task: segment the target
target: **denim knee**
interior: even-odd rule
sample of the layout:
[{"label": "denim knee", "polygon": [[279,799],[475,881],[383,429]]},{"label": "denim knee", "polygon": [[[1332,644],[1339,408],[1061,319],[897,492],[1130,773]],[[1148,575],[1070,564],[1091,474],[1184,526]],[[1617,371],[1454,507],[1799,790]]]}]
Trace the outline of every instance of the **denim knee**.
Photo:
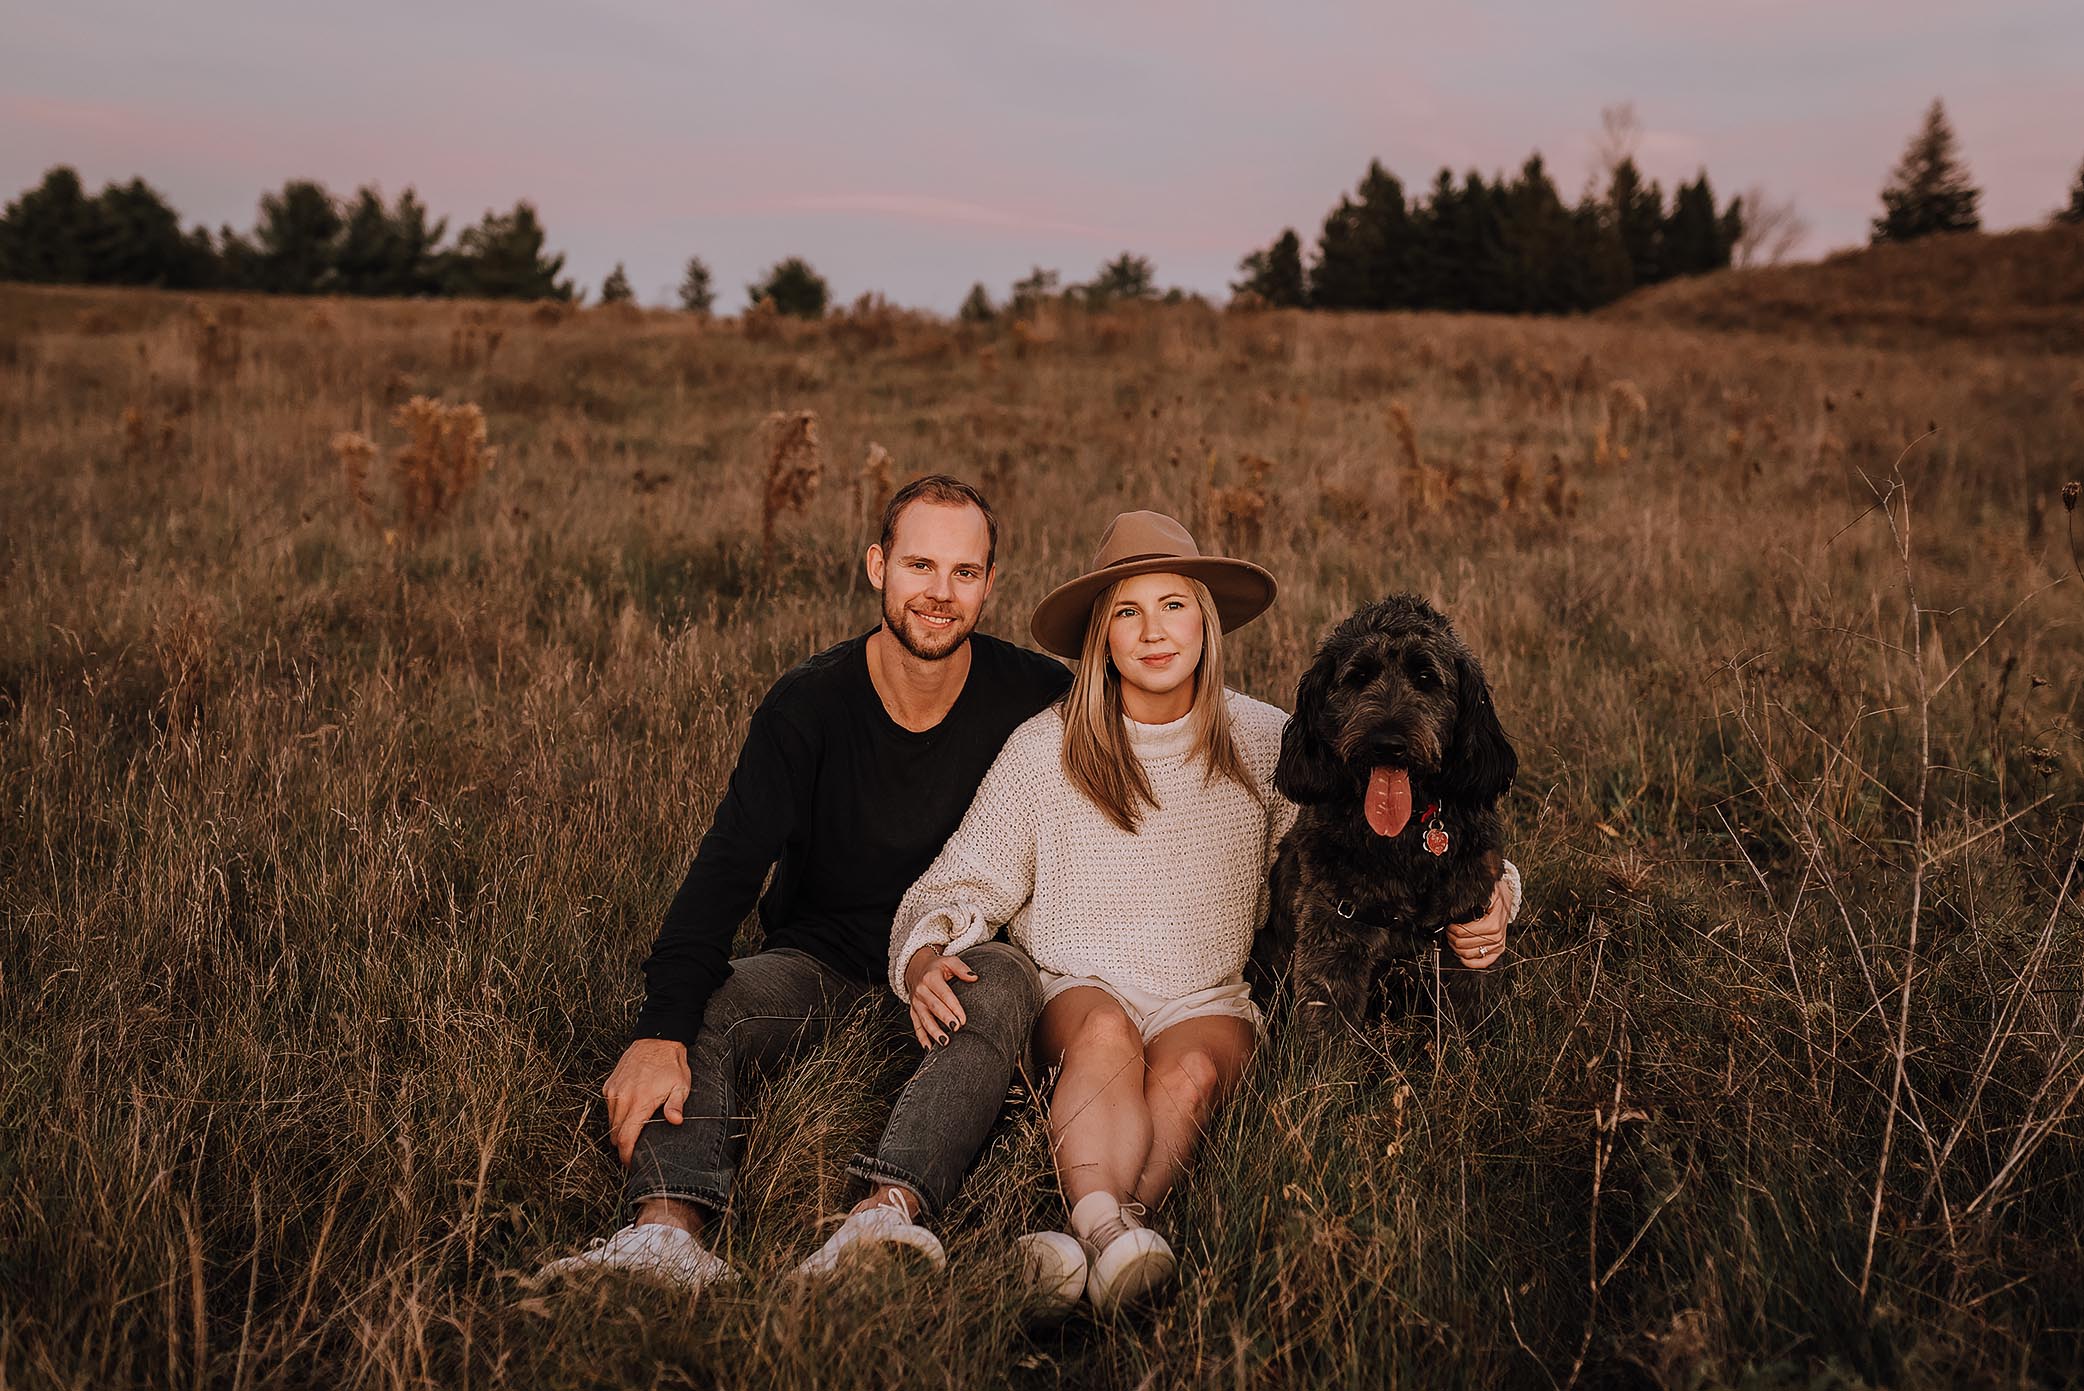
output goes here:
[{"label": "denim knee", "polygon": [[1016,946],[995,939],[972,947],[958,954],[978,978],[974,981],[951,982],[969,1020],[965,1027],[981,1029],[1017,1054],[1023,1049],[1042,1003],[1039,973],[1030,958]]}]

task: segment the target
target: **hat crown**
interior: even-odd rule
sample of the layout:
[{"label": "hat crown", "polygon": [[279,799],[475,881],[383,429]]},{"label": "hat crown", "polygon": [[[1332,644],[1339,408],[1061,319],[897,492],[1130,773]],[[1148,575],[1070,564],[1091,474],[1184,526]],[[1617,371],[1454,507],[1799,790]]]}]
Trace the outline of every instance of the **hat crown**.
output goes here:
[{"label": "hat crown", "polygon": [[1121,513],[1112,520],[1103,534],[1093,567],[1098,570],[1131,561],[1166,556],[1199,558],[1201,553],[1193,537],[1178,520],[1164,514],[1146,510]]}]

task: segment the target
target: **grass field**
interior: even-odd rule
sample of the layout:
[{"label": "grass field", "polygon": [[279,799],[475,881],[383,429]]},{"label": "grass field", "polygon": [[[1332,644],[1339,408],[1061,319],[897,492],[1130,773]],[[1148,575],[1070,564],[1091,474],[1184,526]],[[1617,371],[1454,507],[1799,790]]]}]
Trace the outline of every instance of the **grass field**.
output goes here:
[{"label": "grass field", "polygon": [[[1148,310],[961,329],[871,306],[819,327],[612,310],[217,299],[0,288],[0,1386],[969,1386],[2007,1386],[2084,1380],[2084,932],[2080,932],[2080,572],[2061,489],[2084,461],[2084,359],[1997,334],[1893,347],[1667,326],[1652,318],[1537,321]],[[986,629],[1012,635],[1120,508],[1160,506],[1281,577],[1281,604],[1231,643],[1233,683],[1285,706],[1319,633],[1361,600],[1409,587],[1444,605],[1484,660],[1523,763],[1507,826],[1530,890],[1499,1024],[1466,1040],[1411,1019],[1321,1056],[1278,1038],[1162,1219],[1184,1256],[1177,1298],[1128,1324],[1026,1332],[1004,1257],[1015,1232],[1060,1217],[1037,1112],[1016,1108],[947,1221],[951,1274],[795,1293],[778,1279],[851,1199],[840,1166],[877,1128],[906,1056],[866,1018],[772,1087],[753,1126],[731,1253],[754,1278],[701,1304],[636,1285],[537,1293],[515,1277],[613,1227],[616,1172],[597,1093],[635,1011],[639,962],[720,790],[750,706],[792,661],[874,622],[858,558],[889,482],[936,468],[980,483],[1008,523]],[[777,456],[771,413],[815,412],[816,447]]]}]

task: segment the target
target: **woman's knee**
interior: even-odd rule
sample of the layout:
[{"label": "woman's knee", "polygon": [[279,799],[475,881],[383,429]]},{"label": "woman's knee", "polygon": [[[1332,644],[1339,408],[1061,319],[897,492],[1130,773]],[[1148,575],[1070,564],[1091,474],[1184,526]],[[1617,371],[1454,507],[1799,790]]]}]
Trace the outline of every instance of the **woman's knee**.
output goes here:
[{"label": "woman's knee", "polygon": [[1130,1055],[1140,1057],[1143,1051],[1143,1040],[1140,1032],[1121,1007],[1111,1001],[1092,1007],[1079,1022],[1071,1039],[1071,1050],[1081,1055],[1110,1057]]},{"label": "woman's knee", "polygon": [[1190,1049],[1171,1058],[1152,1073],[1152,1086],[1172,1098],[1175,1105],[1195,1113],[1203,1112],[1217,1100],[1222,1081],[1222,1070],[1210,1052],[1199,1049]]}]

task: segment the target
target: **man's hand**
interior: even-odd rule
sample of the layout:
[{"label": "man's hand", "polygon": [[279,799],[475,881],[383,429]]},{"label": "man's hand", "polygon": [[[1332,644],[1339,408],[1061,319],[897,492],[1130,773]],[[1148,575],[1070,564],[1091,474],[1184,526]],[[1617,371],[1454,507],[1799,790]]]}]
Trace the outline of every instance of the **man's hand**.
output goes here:
[{"label": "man's hand", "polygon": [[611,1134],[621,1161],[626,1168],[631,1162],[634,1146],[644,1124],[663,1106],[665,1118],[676,1126],[683,1121],[682,1106],[690,1090],[691,1078],[685,1045],[668,1039],[640,1039],[630,1044],[603,1086]]},{"label": "man's hand", "polygon": [[974,982],[977,976],[959,957],[943,955],[938,948],[929,945],[918,949],[906,965],[905,978],[915,1036],[925,1050],[947,1042],[947,1030],[957,1030],[967,1019],[948,981],[953,977]]},{"label": "man's hand", "polygon": [[1448,943],[1463,967],[1474,970],[1484,969],[1495,963],[1502,954],[1506,938],[1507,897],[1502,886],[1495,886],[1488,913],[1483,917],[1470,923],[1451,925],[1447,931]]}]

